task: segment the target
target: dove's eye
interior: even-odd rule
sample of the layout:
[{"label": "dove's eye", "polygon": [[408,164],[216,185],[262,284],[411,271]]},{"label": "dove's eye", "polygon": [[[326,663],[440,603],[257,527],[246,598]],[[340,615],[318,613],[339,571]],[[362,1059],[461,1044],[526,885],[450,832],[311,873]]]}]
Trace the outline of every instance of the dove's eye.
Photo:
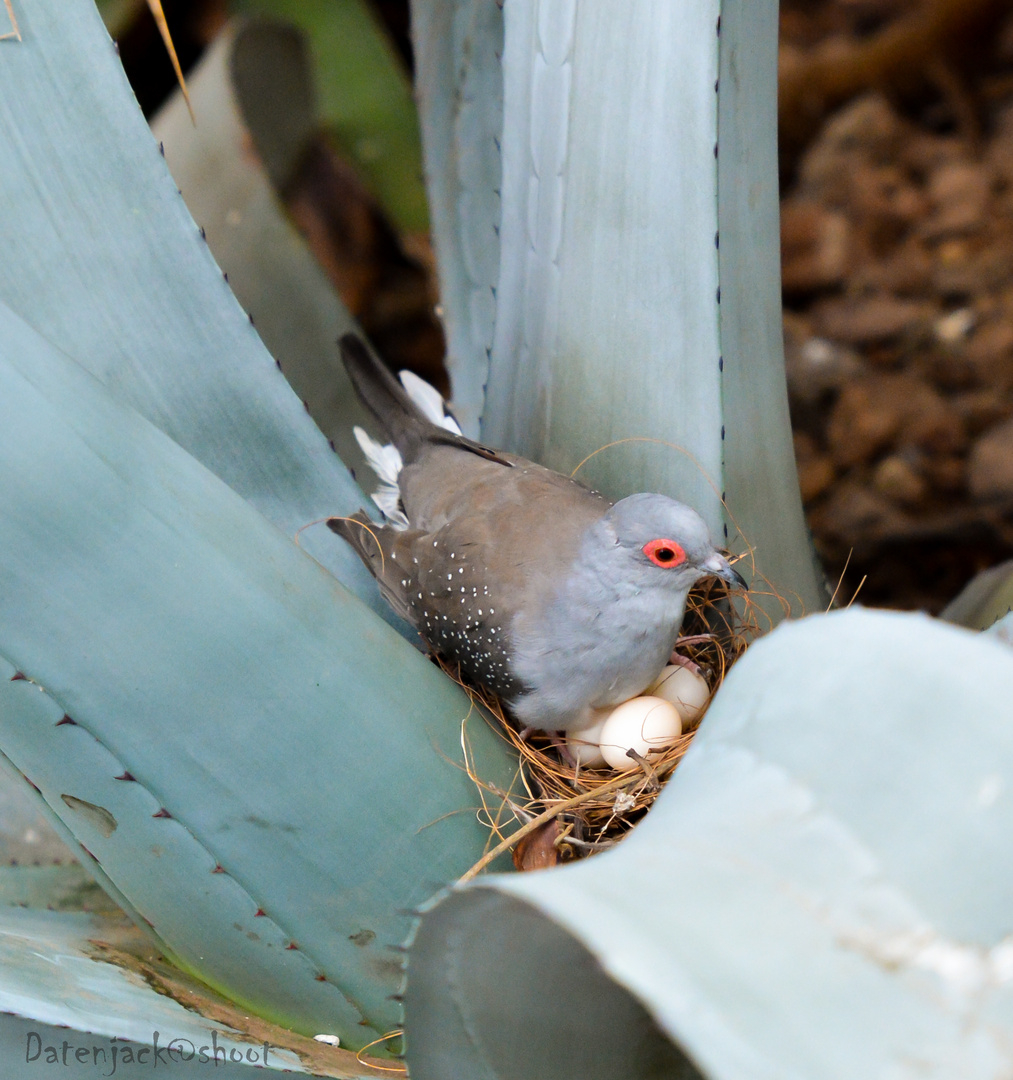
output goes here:
[{"label": "dove's eye", "polygon": [[670,539],[659,538],[651,541],[644,546],[642,550],[652,563],[663,568],[675,567],[686,561],[686,553],[678,543]]}]

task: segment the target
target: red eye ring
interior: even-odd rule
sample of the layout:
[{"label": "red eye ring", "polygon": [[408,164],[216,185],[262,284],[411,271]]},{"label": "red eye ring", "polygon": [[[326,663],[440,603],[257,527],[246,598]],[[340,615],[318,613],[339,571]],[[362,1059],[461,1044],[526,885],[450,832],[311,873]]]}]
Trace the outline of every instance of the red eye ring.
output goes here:
[{"label": "red eye ring", "polygon": [[645,555],[656,565],[663,568],[674,568],[685,562],[687,557],[683,547],[673,540],[665,538],[660,538],[648,542],[642,549]]}]

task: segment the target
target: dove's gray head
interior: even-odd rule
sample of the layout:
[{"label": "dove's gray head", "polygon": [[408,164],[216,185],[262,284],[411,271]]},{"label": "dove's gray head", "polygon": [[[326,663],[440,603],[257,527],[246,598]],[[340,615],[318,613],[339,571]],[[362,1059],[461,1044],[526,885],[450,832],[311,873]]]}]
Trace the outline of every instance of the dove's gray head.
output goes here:
[{"label": "dove's gray head", "polygon": [[546,729],[576,729],[590,723],[587,707],[611,707],[643,691],[659,675],[670,655],[682,622],[687,595],[695,581],[714,575],[745,589],[745,582],[716,550],[703,520],[692,508],[659,494],[636,494],[618,502],[590,527],[565,574],[545,591],[545,604],[520,613],[513,627],[513,670],[523,685],[533,688],[513,702],[516,717]]},{"label": "dove's gray head", "polygon": [[747,588],[745,581],[715,549],[706,524],[695,510],[664,495],[641,493],[622,499],[609,510],[604,520],[614,537],[614,542],[623,554],[623,574],[628,580],[644,587],[658,587],[684,592],[698,580],[708,576],[717,576],[737,587]]}]

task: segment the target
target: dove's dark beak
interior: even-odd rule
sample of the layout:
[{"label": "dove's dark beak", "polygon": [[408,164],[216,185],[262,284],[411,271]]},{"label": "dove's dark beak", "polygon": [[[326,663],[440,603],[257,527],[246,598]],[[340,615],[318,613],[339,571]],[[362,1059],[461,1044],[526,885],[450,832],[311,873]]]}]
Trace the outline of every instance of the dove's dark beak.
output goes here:
[{"label": "dove's dark beak", "polygon": [[733,568],[725,557],[716,553],[700,564],[701,568],[711,575],[715,576],[744,591],[748,591],[748,585],[743,577]]}]

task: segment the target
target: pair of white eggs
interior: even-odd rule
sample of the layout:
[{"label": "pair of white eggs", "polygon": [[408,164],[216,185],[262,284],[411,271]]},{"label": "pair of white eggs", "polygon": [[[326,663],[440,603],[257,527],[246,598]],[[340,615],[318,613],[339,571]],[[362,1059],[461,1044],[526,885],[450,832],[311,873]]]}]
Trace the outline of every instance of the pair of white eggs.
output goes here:
[{"label": "pair of white eggs", "polygon": [[623,770],[633,767],[636,761],[628,755],[629,749],[644,757],[652,750],[658,750],[672,744],[680,735],[684,727],[693,723],[701,713],[710,696],[710,690],[705,680],[685,667],[670,665],[665,668],[657,680],[640,696],[629,700],[610,710],[597,710],[598,716],[594,723],[583,729],[569,732],[567,736],[567,747],[578,763],[586,767],[599,767],[606,764],[614,769]]}]

